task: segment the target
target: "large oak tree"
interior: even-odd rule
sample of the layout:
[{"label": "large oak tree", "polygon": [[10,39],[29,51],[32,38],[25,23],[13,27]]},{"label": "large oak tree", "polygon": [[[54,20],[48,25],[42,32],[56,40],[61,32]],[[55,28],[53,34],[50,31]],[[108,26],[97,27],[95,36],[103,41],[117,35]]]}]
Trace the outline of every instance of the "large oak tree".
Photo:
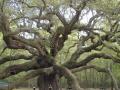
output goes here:
[{"label": "large oak tree", "polygon": [[[92,68],[100,72],[108,73],[110,75],[114,82],[116,90],[118,89],[116,82],[109,68],[102,68],[88,63],[99,58],[107,59],[111,60],[116,63],[120,63],[120,49],[116,46],[120,46],[120,39],[119,32],[120,34],[119,25],[119,0],[110,0],[112,1],[106,0],[0,0],[0,29],[1,34],[2,32],[4,43],[4,47],[3,52],[7,49],[5,48],[11,49],[20,50],[18,49],[24,50],[29,52],[29,55],[19,54],[20,55],[5,56],[0,58],[0,65],[1,65],[11,60],[19,60],[23,59],[28,61],[22,64],[18,64],[10,66],[1,71],[0,72],[0,79],[4,79],[17,74],[24,71],[29,71],[29,73],[21,79],[16,82],[16,85],[21,83],[26,80],[39,76],[38,80],[38,84],[39,90],[48,90],[52,87],[52,90],[61,90],[59,83],[60,77],[65,77],[73,90],[80,90],[80,86],[74,74],[75,72],[79,72],[83,70]],[[67,47],[67,55],[70,59],[64,60],[64,63],[57,63],[60,61],[57,57],[64,48]],[[76,37],[78,37],[74,43],[70,43],[70,45],[66,46],[66,43],[69,39],[72,33],[75,33]],[[114,51],[114,55],[105,53],[103,51],[104,48]],[[86,52],[86,57],[81,59],[81,56]],[[71,55],[70,53],[71,48],[75,48]],[[11,84],[11,88],[12,88],[14,84]]]}]

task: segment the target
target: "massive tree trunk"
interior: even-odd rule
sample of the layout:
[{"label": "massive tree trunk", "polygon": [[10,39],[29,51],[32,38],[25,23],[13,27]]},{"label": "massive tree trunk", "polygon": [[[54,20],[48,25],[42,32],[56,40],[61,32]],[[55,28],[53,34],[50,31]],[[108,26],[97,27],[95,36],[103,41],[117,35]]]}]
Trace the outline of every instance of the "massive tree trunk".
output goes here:
[{"label": "massive tree trunk", "polygon": [[59,79],[56,74],[47,75],[43,74],[45,75],[40,75],[38,78],[38,82],[37,82],[39,90],[62,90],[60,86],[59,82],[58,78]]}]

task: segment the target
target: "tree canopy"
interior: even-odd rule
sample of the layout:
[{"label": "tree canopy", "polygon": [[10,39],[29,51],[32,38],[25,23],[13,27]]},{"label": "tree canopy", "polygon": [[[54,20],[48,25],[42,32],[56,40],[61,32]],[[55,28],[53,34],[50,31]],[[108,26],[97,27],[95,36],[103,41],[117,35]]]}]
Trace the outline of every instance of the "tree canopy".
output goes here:
[{"label": "tree canopy", "polygon": [[[111,63],[120,63],[120,29],[119,25],[120,13],[120,0],[0,0],[0,33],[1,49],[0,66],[11,61],[23,61],[17,64],[8,66],[0,70],[0,79],[4,79],[17,74],[25,71],[28,72],[24,77],[16,82],[16,84],[20,84],[22,81],[30,79],[39,76],[43,74],[50,75],[54,73],[60,77],[65,77],[68,81],[72,81],[73,85],[72,86],[73,90],[80,90],[80,86],[78,82],[74,73],[82,71],[88,69],[92,68],[99,72],[108,73],[111,77],[116,85],[116,81],[114,77],[110,68]],[[94,61],[100,61],[107,62],[109,67],[105,67],[97,63],[96,65]],[[12,54],[6,54],[8,50],[12,50],[16,53]],[[116,86],[115,85],[116,90],[119,88]],[[13,84],[10,85],[13,87]]]}]

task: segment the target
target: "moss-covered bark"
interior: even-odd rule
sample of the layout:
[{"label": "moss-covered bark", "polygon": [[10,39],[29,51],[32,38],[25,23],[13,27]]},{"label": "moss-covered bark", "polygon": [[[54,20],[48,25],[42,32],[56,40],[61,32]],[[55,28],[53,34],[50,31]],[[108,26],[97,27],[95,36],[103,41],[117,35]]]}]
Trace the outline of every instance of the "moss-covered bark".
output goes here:
[{"label": "moss-covered bark", "polygon": [[49,75],[40,75],[38,78],[38,84],[37,82],[39,90],[61,90],[60,84],[59,83],[59,79],[58,81],[59,77],[58,79],[56,74],[53,74]]}]

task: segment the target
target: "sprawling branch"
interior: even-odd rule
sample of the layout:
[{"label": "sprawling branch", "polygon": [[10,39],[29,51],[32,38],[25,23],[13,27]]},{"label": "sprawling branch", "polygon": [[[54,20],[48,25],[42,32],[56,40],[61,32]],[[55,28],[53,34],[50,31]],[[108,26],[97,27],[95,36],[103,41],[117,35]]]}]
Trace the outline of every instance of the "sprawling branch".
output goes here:
[{"label": "sprawling branch", "polygon": [[31,61],[23,63],[24,64],[21,64],[9,66],[3,70],[1,71],[0,72],[0,79],[3,79],[13,75],[15,75],[21,72],[26,71],[32,70],[40,68],[47,68],[53,65],[54,62],[52,58],[48,57],[44,57],[40,56],[42,57],[34,57]]},{"label": "sprawling branch", "polygon": [[16,60],[23,59],[27,60],[32,59],[33,56],[31,55],[27,56],[23,55],[16,55],[14,56],[10,56],[0,57],[0,65],[5,63],[6,62],[10,61],[13,60],[11,61]]},{"label": "sprawling branch", "polygon": [[[46,55],[47,53],[47,51],[44,46],[40,40],[41,39],[37,39],[33,41],[34,40],[28,40],[17,35],[13,35],[16,34],[17,34],[23,31],[22,30],[25,32],[27,31],[28,32],[32,31],[30,29],[30,31],[27,29],[20,29],[17,31],[12,33],[10,29],[9,28],[9,23],[6,16],[3,14],[2,13],[0,17],[1,19],[0,24],[1,30],[3,34],[3,38],[8,48],[15,49],[25,49],[29,51],[30,53],[31,51],[29,48],[30,45],[32,48],[37,48],[35,49],[39,51],[37,53],[36,51],[37,55],[43,54],[41,55]],[[34,32],[33,30],[32,32],[36,34],[35,30]],[[39,38],[40,38],[39,34],[37,34]],[[35,52],[35,50],[33,51]]]},{"label": "sprawling branch", "polygon": [[55,69],[60,71],[62,74],[67,80],[71,85],[72,87],[72,89],[76,90],[80,90],[79,82],[77,81],[76,77],[68,68],[56,65],[55,68]]},{"label": "sprawling branch", "polygon": [[46,74],[49,75],[53,72],[53,68],[51,67],[49,68],[47,68],[34,70],[30,72],[22,78],[21,78],[17,81],[15,83],[11,83],[10,86],[10,88],[14,88],[14,86],[16,86],[24,82],[25,81],[29,80],[30,79],[38,76],[42,74]]},{"label": "sprawling branch", "polygon": [[13,40],[13,38],[9,36],[6,35],[11,32],[10,28],[9,27],[9,23],[8,18],[3,14],[5,13],[1,13],[0,16],[0,27],[1,29],[0,30],[3,34],[3,39],[5,42],[8,48],[15,49],[27,49],[25,50],[29,49],[26,47],[29,47],[24,44],[17,41]]},{"label": "sprawling branch", "polygon": [[37,68],[36,63],[35,61],[29,61],[31,62],[27,62],[23,64],[15,65],[7,67],[7,68],[0,72],[0,79],[3,79],[16,74],[23,71],[27,71],[35,68],[35,65]]},{"label": "sprawling branch", "polygon": [[88,56],[84,59],[79,62],[69,62],[69,61],[66,63],[64,65],[69,68],[77,68],[78,67],[87,65],[90,61],[95,60],[97,58],[110,59],[114,62],[116,63],[120,63],[120,59],[111,55],[110,55],[103,53],[94,53]]},{"label": "sprawling branch", "polygon": [[72,69],[72,71],[73,73],[82,71],[87,69],[91,69],[92,68],[99,72],[103,72],[108,73],[108,70],[104,68],[99,67],[94,65],[86,65],[88,66],[84,66]]},{"label": "sprawling branch", "polygon": [[[98,46],[102,45],[102,41],[104,41],[106,39],[107,35],[101,37],[101,40],[99,40],[95,43],[87,47],[84,47],[83,48],[78,46],[78,48],[76,50],[72,55],[70,59],[69,62],[73,62],[76,61],[80,57],[81,54],[85,53],[85,52],[90,52],[91,50],[95,50]],[[102,41],[101,40],[102,40]]]},{"label": "sprawling branch", "polygon": [[[79,15],[80,17],[81,12],[85,7],[89,0],[84,0],[86,1],[81,1],[80,5],[74,10],[76,10],[76,14],[68,24],[65,23],[65,19],[63,18],[62,17],[61,22],[63,22],[64,26],[64,28],[60,30],[62,31],[58,34],[55,33],[57,33],[56,31],[52,38],[53,40],[51,41],[53,45],[51,46],[54,46],[50,48],[52,48],[52,52],[56,53],[52,55],[55,56],[56,56],[57,52],[61,50],[63,48],[64,44],[64,42],[68,39],[68,35],[70,34],[73,29],[74,31],[74,26],[77,22],[79,19]],[[80,27],[81,31],[83,28],[84,27]],[[57,36],[57,40],[54,40],[56,38]],[[88,28],[90,29],[89,26]]]},{"label": "sprawling branch", "polygon": [[[81,47],[81,45],[79,45],[75,52],[73,53],[70,59],[69,62],[75,62],[80,57],[81,54],[85,53],[85,52],[90,52],[91,50],[96,50],[98,46],[101,46],[103,44],[104,44],[103,41],[109,41],[114,36],[114,34],[110,34],[109,32],[106,32],[106,35],[103,35],[103,36],[98,36],[99,37],[99,40],[98,41],[87,47]],[[113,24],[111,27],[110,30],[114,29],[115,26],[116,26],[116,23]],[[96,16],[95,17],[93,16],[94,19]],[[89,22],[90,23],[91,21]],[[97,16],[98,17],[98,16]],[[88,24],[89,25],[89,24]],[[80,43],[81,44],[81,43]],[[118,51],[118,50],[117,51]]]},{"label": "sprawling branch", "polygon": [[46,55],[47,53],[47,51],[43,43],[43,41],[42,43],[40,39],[30,40],[28,40],[18,36],[14,36],[13,39],[23,43],[24,44],[25,44],[32,47],[37,49],[39,53],[39,55]]},{"label": "sprawling branch", "polygon": [[[33,40],[27,40],[27,39],[18,36],[5,36],[3,38],[7,46],[7,48],[10,48],[10,49],[25,49],[25,50],[28,50],[30,53],[35,55],[43,54],[43,52],[40,52],[40,48],[38,47],[39,44],[36,41],[33,41]],[[34,49],[34,48],[36,48]],[[34,42],[34,43],[33,42]],[[39,48],[39,49],[38,48]],[[35,50],[36,49],[36,50]],[[39,50],[39,51],[38,50]]]},{"label": "sprawling branch", "polygon": [[118,57],[120,52],[120,51],[118,47],[116,45],[112,46],[114,45],[108,45],[107,43],[103,42],[103,45],[107,48],[117,53]]},{"label": "sprawling branch", "polygon": [[112,56],[113,55],[109,55],[104,53],[94,53],[88,56],[83,60],[79,62],[79,65],[82,66],[86,65],[86,64],[95,59],[98,58],[111,59],[114,61],[112,62],[120,63],[120,59]]}]

